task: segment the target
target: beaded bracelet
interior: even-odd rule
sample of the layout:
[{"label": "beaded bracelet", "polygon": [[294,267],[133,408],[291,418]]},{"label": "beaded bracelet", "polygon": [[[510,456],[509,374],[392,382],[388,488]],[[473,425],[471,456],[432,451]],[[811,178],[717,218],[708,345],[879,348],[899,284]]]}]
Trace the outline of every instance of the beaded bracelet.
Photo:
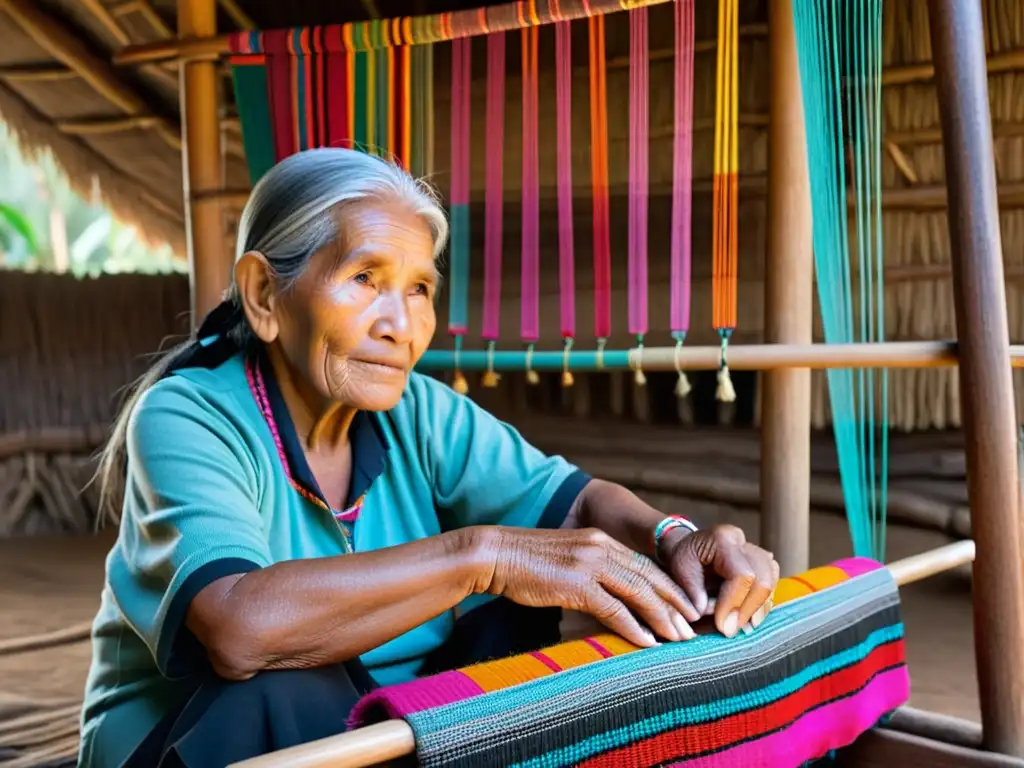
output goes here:
[{"label": "beaded bracelet", "polygon": [[661,545],[668,532],[677,528],[684,528],[692,533],[698,530],[697,526],[686,517],[679,515],[672,515],[666,517],[658,523],[654,529],[652,536],[652,550],[657,561],[661,563],[660,552]]}]

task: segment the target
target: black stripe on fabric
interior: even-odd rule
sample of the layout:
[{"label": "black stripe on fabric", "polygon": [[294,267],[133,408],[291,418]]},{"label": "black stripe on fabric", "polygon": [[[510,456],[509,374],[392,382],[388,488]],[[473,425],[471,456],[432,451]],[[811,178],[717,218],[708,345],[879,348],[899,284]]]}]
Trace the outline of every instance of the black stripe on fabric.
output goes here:
[{"label": "black stripe on fabric", "polygon": [[172,679],[185,677],[209,668],[205,648],[185,625],[186,614],[192,600],[208,585],[227,576],[247,573],[260,569],[260,565],[243,558],[222,558],[203,565],[190,575],[175,593],[168,608],[159,639],[156,659],[158,667],[165,676]]},{"label": "black stripe on fabric", "polygon": [[541,529],[558,529],[563,525],[573,505],[585,487],[592,479],[589,474],[577,469],[562,482],[547,504],[537,525]]},{"label": "black stripe on fabric", "polygon": [[[881,668],[872,674],[869,678],[856,688],[824,701],[819,702],[804,710],[794,718],[780,727],[754,734],[718,748],[695,753],[684,753],[666,758],[649,768],[666,768],[682,760],[690,760],[722,752],[785,730],[793,725],[801,718],[823,707],[852,697],[860,693],[880,675],[906,667],[906,663],[897,663]],[[893,641],[879,645],[878,649],[884,648],[897,641]],[[657,734],[661,736],[679,728]],[[822,756],[816,756],[809,759],[815,759]],[[764,709],[769,708],[773,705],[767,705]],[[834,673],[842,671],[838,668]]]},{"label": "black stripe on fabric", "polygon": [[[721,668],[708,670],[707,679],[693,678],[693,672],[685,673],[690,682],[645,694],[629,685],[601,702],[601,709],[585,715],[576,711],[592,703],[584,692],[570,702],[531,722],[507,742],[485,750],[476,748],[476,738],[463,745],[470,749],[454,749],[455,759],[430,760],[430,765],[443,765],[447,768],[475,768],[483,754],[502,764],[526,761],[622,727],[624,723],[646,720],[683,707],[706,705],[755,691],[790,678],[806,667],[829,658],[864,641],[872,632],[898,624],[901,620],[898,603],[873,612],[854,623],[783,656],[753,668],[742,659],[732,658]],[[667,682],[673,679],[672,668],[659,681]],[[731,714],[738,714],[760,708],[753,706]]]}]

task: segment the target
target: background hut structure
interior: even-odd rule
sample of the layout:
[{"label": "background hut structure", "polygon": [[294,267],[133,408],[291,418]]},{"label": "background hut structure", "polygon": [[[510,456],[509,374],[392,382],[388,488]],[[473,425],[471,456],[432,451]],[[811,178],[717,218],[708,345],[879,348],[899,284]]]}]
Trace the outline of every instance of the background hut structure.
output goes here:
[{"label": "background hut structure", "polygon": [[[122,388],[143,370],[150,354],[215,303],[230,274],[235,224],[248,192],[248,174],[224,51],[224,35],[232,31],[322,24],[480,6],[483,0],[302,0],[0,0],[0,115],[28,151],[51,151],[79,192],[98,193],[116,215],[190,258],[190,277],[125,275],[79,280],[66,276],[0,272],[0,536],[87,532],[95,525],[95,495],[85,485]],[[641,389],[624,373],[578,375],[573,389],[561,389],[556,373],[529,388],[521,375],[505,375],[499,389],[472,391],[486,407],[511,420],[544,449],[561,451],[590,470],[660,497],[663,505],[705,503],[712,509],[764,506],[762,533],[789,564],[807,563],[807,545],[787,527],[807,528],[806,508],[842,510],[824,374],[789,371],[735,376],[740,399],[728,410],[713,402],[713,374],[695,376],[695,393],[681,405],[672,396],[674,373],[652,374]],[[956,338],[951,272],[967,269],[951,258],[942,129],[926,0],[886,0],[883,30],[883,193],[887,339],[911,341]],[[791,94],[770,72],[796,64],[778,59],[768,16],[790,6],[787,0],[743,0],[740,5],[740,308],[735,344],[821,340],[818,313],[810,311],[811,277],[805,159],[773,126],[803,124]],[[899,436],[892,442],[890,517],[956,538],[971,536],[957,370],[948,368],[897,369],[890,376],[890,415]],[[1024,0],[982,1],[1010,339],[1024,340]],[[710,294],[711,168],[714,103],[715,3],[698,3],[695,83],[693,320],[688,345],[712,344]],[[672,103],[671,6],[651,9],[651,285],[665,284],[668,269],[670,164]],[[621,14],[607,23],[610,182],[613,196],[613,253],[624,253],[626,238],[628,24]],[[575,42],[573,175],[580,201],[590,197],[585,38]],[[474,49],[472,156],[474,262],[482,251],[484,50]],[[509,46],[504,180],[510,201],[518,197],[520,153],[518,51]],[[445,193],[449,130],[449,49],[440,44],[435,60],[436,184]],[[542,264],[555,264],[554,143],[541,142]],[[557,348],[557,270],[542,273],[541,346]],[[988,745],[1019,752],[1013,713],[993,714],[989,703]],[[651,290],[651,336],[667,339],[668,294]],[[518,274],[508,258],[503,329],[516,326]],[[541,125],[554,120],[554,77],[549,65],[540,72]],[[590,318],[592,283],[585,257],[577,273],[578,317]],[[519,250],[519,206],[508,202],[504,224],[506,252]],[[614,257],[613,312],[625,315],[624,259]],[[577,205],[577,254],[589,254],[589,204]],[[782,458],[770,448],[791,442],[809,422],[817,429],[810,442]],[[1015,516],[995,515],[982,534],[991,542],[997,517],[1012,531]],[[553,46],[551,29],[541,29],[541,61]],[[1013,373],[1017,414],[1024,391],[1020,371]],[[795,312],[770,314],[796,295]],[[979,651],[997,653],[1005,632]],[[778,471],[757,469],[762,452]],[[625,334],[609,339],[609,347],[626,348]],[[803,508],[803,518],[782,515],[787,506]],[[478,327],[479,302],[473,302],[470,327]],[[1010,477],[1006,456],[995,474]],[[178,57],[179,37],[191,55]],[[518,347],[510,334],[498,346]],[[763,442],[757,430],[766,414]]]},{"label": "background hut structure", "polygon": [[[214,301],[230,269],[234,224],[247,194],[248,178],[228,70],[215,56],[188,61],[180,75],[199,84],[188,91],[219,116],[216,131],[195,112],[192,161],[192,179],[184,171],[181,148],[190,124],[181,118],[177,62],[167,55],[180,31],[183,37],[467,7],[470,3],[364,3],[180,2],[169,0],[0,0],[0,113],[28,151],[51,151],[82,194],[98,191],[113,211],[154,238],[169,241],[186,259],[186,218],[203,237],[193,264],[200,308]],[[188,330],[189,288],[183,276],[111,276],[81,281],[67,276],[7,273],[0,286],[0,534],[89,528],[92,496],[77,494],[90,472],[83,462],[102,437],[122,389],[163,342]],[[884,4],[884,238],[888,340],[946,339],[955,337],[941,137],[924,0],[890,0]],[[735,372],[739,400],[727,409],[714,403],[714,374],[695,374],[692,397],[680,402],[673,397],[674,373],[653,373],[646,388],[634,387],[628,373],[577,376],[576,387],[561,389],[558,374],[545,374],[540,387],[527,387],[522,375],[506,375],[498,390],[472,390],[485,406],[527,428],[538,414],[602,422],[601,436],[562,445],[566,430],[538,427],[534,437],[551,449],[604,454],[610,444],[642,442],[661,455],[689,459],[703,440],[678,440],[678,424],[757,426],[763,408],[760,374]],[[930,436],[894,444],[892,514],[965,536],[969,531],[958,430],[962,421],[955,368],[894,370],[890,378],[890,413],[894,429]],[[766,269],[770,71],[767,0],[741,2],[740,55],[740,285],[738,345],[765,341],[766,274],[791,284],[791,273]],[[1011,340],[1024,341],[1024,100],[1018,68],[1024,66],[1024,2],[983,2]],[[652,8],[651,44],[651,339],[667,338],[667,268],[670,173],[671,134],[672,86],[671,7]],[[693,320],[688,344],[713,344],[710,301],[711,172],[716,18],[712,4],[698,5],[695,80]],[[613,196],[613,253],[624,253],[626,238],[628,24],[614,16],[608,25],[609,170]],[[578,312],[584,327],[592,309],[589,251],[589,143],[585,38],[575,42],[573,179],[577,188]],[[711,468],[694,468],[695,480],[673,480],[661,489],[757,504],[757,434],[746,430],[721,440],[724,452],[747,470],[730,484]],[[509,46],[505,154],[505,249],[511,255],[519,249],[519,47]],[[811,418],[822,439],[814,451],[822,478],[812,487],[816,506],[842,507],[831,451],[825,373],[811,373]],[[448,47],[439,45],[435,61],[436,185],[446,191],[449,130]],[[542,264],[556,265],[554,142],[541,142]],[[479,203],[483,185],[483,44],[474,53],[472,185]],[[542,272],[541,345],[557,349],[557,270],[552,266]],[[541,29],[540,124],[554,120],[553,32]],[[516,258],[505,259],[503,326],[506,335],[518,322]],[[625,261],[614,258],[613,312],[625,313]],[[482,251],[482,205],[474,205],[474,260]],[[1024,394],[1024,372],[1016,371],[1018,413]],[[471,302],[471,327],[479,327],[479,300]],[[621,325],[610,346],[629,346]],[[472,296],[480,297],[480,269],[475,269]],[[619,466],[623,478],[636,476],[636,467]],[[507,335],[501,343],[516,349],[519,340]],[[810,292],[808,269],[800,289]]]}]

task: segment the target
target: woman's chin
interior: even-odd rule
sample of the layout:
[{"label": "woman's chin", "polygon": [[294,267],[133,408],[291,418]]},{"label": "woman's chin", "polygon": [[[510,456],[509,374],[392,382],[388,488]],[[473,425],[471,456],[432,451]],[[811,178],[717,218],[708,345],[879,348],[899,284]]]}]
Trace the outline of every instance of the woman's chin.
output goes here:
[{"label": "woman's chin", "polygon": [[403,376],[401,380],[391,381],[372,380],[360,382],[351,382],[348,391],[342,401],[360,410],[369,411],[388,411],[395,407],[399,402],[404,392],[408,376]]}]

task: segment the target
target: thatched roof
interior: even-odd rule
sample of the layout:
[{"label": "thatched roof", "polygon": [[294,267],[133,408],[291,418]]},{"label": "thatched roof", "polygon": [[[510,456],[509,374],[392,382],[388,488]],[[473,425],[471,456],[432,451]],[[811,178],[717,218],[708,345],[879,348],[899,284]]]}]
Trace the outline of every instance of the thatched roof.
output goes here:
[{"label": "thatched roof", "polygon": [[[28,152],[50,149],[78,192],[89,195],[97,186],[114,215],[139,227],[147,236],[168,242],[184,254],[181,137],[177,64],[119,68],[110,64],[114,53],[128,44],[153,42],[173,36],[176,26],[175,0],[0,0],[0,119],[9,125]],[[218,31],[331,23],[456,9],[488,3],[451,0],[305,0],[296,3],[277,0],[220,0]],[[227,120],[224,130],[225,183],[228,188],[247,188],[248,180],[237,124]],[[231,82],[224,78],[225,105],[230,110]]]}]

